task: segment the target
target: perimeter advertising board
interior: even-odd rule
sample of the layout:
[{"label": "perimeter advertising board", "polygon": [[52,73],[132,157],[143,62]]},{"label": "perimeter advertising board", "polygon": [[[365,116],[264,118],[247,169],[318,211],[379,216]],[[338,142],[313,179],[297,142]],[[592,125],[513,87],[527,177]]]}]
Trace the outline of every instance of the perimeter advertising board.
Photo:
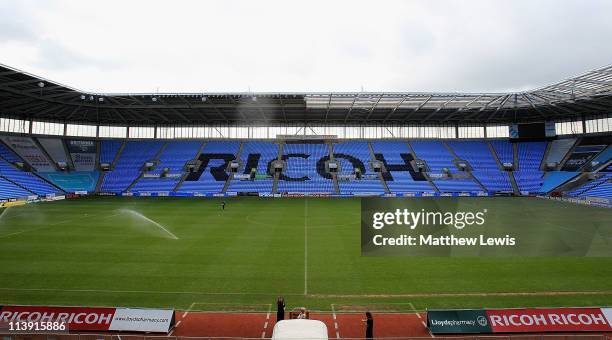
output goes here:
[{"label": "perimeter advertising board", "polygon": [[433,310],[427,312],[427,325],[430,331],[435,334],[502,333],[531,333],[554,332],[612,332],[612,308],[595,308],[534,308],[455,310]]},{"label": "perimeter advertising board", "polygon": [[159,309],[115,308],[102,307],[98,308],[82,307],[21,306],[0,306],[0,329],[5,331],[18,329],[21,324],[25,327],[36,327],[30,330],[40,329],[42,325],[50,323],[60,330],[65,331],[121,331],[167,333],[173,328],[175,320],[175,310]]}]

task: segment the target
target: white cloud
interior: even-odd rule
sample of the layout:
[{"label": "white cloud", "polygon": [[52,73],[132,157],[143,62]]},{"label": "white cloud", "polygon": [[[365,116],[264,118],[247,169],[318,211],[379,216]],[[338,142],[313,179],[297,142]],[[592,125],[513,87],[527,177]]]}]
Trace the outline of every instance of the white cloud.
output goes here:
[{"label": "white cloud", "polygon": [[245,91],[249,88],[254,91],[358,91],[362,87],[368,91],[507,91],[541,86],[612,62],[612,22],[607,17],[612,11],[612,1],[516,1],[269,1],[99,1],[95,3],[75,0],[36,1],[0,0],[0,54],[2,63],[84,90],[104,92],[154,92]]}]

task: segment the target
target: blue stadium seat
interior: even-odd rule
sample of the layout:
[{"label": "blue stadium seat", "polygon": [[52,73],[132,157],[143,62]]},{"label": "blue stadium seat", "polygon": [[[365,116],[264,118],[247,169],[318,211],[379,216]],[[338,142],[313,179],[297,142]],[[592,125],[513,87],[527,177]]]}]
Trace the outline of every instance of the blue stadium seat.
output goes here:
[{"label": "blue stadium seat", "polygon": [[[177,192],[182,193],[192,193],[196,194],[221,193],[226,181],[226,173],[224,168],[222,172],[225,174],[224,178],[217,180],[211,172],[211,169],[223,166],[226,162],[222,159],[211,159],[208,163],[203,165],[205,168],[201,169],[201,175],[193,180],[185,180]],[[210,141],[205,143],[205,145],[200,156],[202,158],[207,155],[216,154],[226,154],[236,156],[240,146],[240,141]]]},{"label": "blue stadium seat", "polygon": [[589,197],[598,197],[603,198],[612,199],[612,174],[605,174],[602,178],[598,179],[599,184],[595,185],[590,189],[581,194],[582,196]]},{"label": "blue stadium seat", "polygon": [[153,170],[145,173],[158,176],[163,172],[163,168],[168,168],[168,172],[169,176],[165,177],[144,177],[138,180],[138,181],[131,190],[133,192],[168,192],[173,191],[184,173],[184,167],[187,161],[192,160],[196,157],[197,153],[203,142],[193,141],[176,141],[169,142],[159,158],[159,162]]},{"label": "blue stadium seat", "polygon": [[610,182],[612,179],[612,173],[604,173],[602,176],[594,180],[590,181],[571,191],[566,193],[567,196],[574,197],[588,197],[586,196],[595,197],[612,198],[612,185]]},{"label": "blue stadium seat", "polygon": [[448,169],[452,172],[456,172],[457,169],[452,162],[454,156],[449,152],[441,141],[411,141],[410,143],[418,159],[424,160],[427,164],[431,173],[442,173],[444,168]]},{"label": "blue stadium seat", "polygon": [[377,177],[378,175],[370,169],[371,154],[369,148],[368,143],[363,141],[350,141],[337,144],[334,145],[334,155],[336,160],[339,161],[341,168],[340,174],[347,175],[354,173],[354,169],[353,165],[348,159],[342,158],[338,155],[345,154],[357,158],[363,165],[362,173],[367,177],[373,176],[377,178],[374,179],[367,179],[344,181],[339,181],[340,193],[372,193],[381,194],[385,192],[382,182]]},{"label": "blue stadium seat", "polygon": [[[413,178],[408,170],[403,170],[399,171],[389,171],[391,179],[387,179],[386,182],[389,188],[392,193],[431,193],[436,192],[429,182],[430,181],[424,180],[418,181]],[[385,160],[388,165],[404,165],[407,167],[411,166],[405,162],[401,155],[405,155],[410,153],[406,142],[386,141],[381,141],[379,142],[372,142],[371,144],[374,150],[375,154],[382,154]]]},{"label": "blue stadium seat", "polygon": [[334,192],[332,179],[322,177],[317,171],[317,162],[322,158],[329,155],[329,147],[325,144],[284,144],[284,155],[293,154],[303,155],[305,157],[289,157],[286,161],[286,168],[278,183],[278,192],[305,193],[330,193]]},{"label": "blue stadium seat", "polygon": [[272,191],[274,181],[271,174],[268,173],[268,165],[270,161],[278,158],[278,144],[270,142],[253,141],[251,142],[244,142],[243,149],[240,158],[240,160],[244,168],[243,174],[251,174],[251,169],[248,163],[250,155],[252,157],[260,156],[256,165],[256,170],[258,175],[268,175],[271,177],[267,178],[257,179],[252,181],[246,180],[233,179],[230,184],[227,190],[229,192],[250,192],[271,193]]},{"label": "blue stadium seat", "polygon": [[546,147],[546,142],[517,142],[518,154],[518,170],[513,172],[515,179],[520,191],[534,193],[539,192],[543,183],[543,176],[544,172],[540,170],[540,165],[542,161]]},{"label": "blue stadium seat", "polygon": [[512,145],[509,141],[505,140],[492,140],[490,142],[494,149],[501,163],[513,163],[514,156],[513,155],[513,149]]},{"label": "blue stadium seat", "polygon": [[0,178],[0,199],[23,198],[33,195],[31,192],[27,191],[20,187],[8,181],[3,178]]},{"label": "blue stadium seat", "polygon": [[124,192],[133,181],[140,175],[142,167],[146,161],[152,160],[165,142],[159,141],[128,141],[113,170],[106,173],[101,187],[101,191],[106,192],[113,192],[117,193]]},{"label": "blue stadium seat", "polygon": [[486,141],[449,141],[448,143],[455,152],[458,157],[468,162],[472,168],[472,175],[486,187],[489,192],[512,192],[513,190],[508,174],[501,170],[499,168],[488,146]]},{"label": "blue stadium seat", "polygon": [[23,161],[14,152],[2,144],[0,144],[0,155],[3,159],[0,159],[0,175],[26,188],[35,194],[43,196],[47,195],[60,193],[60,191],[39,177],[32,173],[23,171],[16,168],[4,159],[9,160],[11,163]]},{"label": "blue stadium seat", "polygon": [[110,140],[103,140],[100,144],[100,163],[105,163],[112,164],[123,142],[124,141]]}]

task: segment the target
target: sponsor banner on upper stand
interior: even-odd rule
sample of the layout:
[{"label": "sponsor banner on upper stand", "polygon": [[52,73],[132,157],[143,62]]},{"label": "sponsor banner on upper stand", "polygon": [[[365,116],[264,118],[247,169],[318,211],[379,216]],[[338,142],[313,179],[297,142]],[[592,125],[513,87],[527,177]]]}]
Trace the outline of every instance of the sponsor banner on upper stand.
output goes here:
[{"label": "sponsor banner on upper stand", "polygon": [[432,310],[427,312],[427,325],[430,331],[434,334],[448,333],[452,334],[487,333],[533,333],[556,332],[612,332],[612,308],[605,308],[593,307],[591,308],[527,308],[505,309],[471,310]]},{"label": "sponsor banner on upper stand", "polygon": [[38,306],[0,306],[0,325],[4,330],[19,329],[20,324],[25,323],[33,326],[32,330],[39,329],[50,324],[63,331],[119,331],[165,333],[169,332],[174,327],[175,319],[175,311],[168,309],[146,309],[101,307],[97,308],[83,307],[60,307]]}]

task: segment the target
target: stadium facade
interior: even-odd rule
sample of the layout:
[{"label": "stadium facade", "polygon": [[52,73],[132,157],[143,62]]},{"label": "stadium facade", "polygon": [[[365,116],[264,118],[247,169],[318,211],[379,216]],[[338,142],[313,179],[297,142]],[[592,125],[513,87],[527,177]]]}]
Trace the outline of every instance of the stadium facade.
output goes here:
[{"label": "stadium facade", "polygon": [[0,199],[34,199],[78,193],[161,196],[276,195],[364,196],[371,195],[403,196],[472,195],[542,195],[562,197],[608,206],[612,197],[612,134],[612,65],[561,82],[530,91],[507,93],[199,93],[107,94],[81,91],[2,65],[0,74]]}]

